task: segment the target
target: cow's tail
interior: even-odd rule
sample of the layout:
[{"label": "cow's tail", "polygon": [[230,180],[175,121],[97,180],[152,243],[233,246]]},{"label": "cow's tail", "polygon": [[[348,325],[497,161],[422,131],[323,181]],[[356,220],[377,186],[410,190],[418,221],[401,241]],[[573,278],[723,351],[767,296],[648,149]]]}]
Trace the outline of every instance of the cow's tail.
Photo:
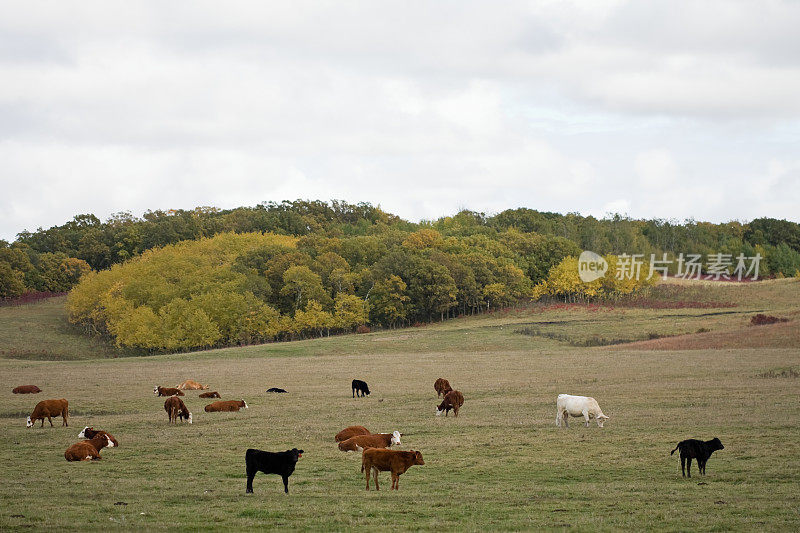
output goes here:
[{"label": "cow's tail", "polygon": [[364,457],[366,457],[362,452],[362,459],[361,472],[363,473],[365,470],[366,458]]},{"label": "cow's tail", "polygon": [[680,447],[680,442],[676,447],[676,448],[671,451],[671,455],[673,455],[675,451],[677,451]]}]

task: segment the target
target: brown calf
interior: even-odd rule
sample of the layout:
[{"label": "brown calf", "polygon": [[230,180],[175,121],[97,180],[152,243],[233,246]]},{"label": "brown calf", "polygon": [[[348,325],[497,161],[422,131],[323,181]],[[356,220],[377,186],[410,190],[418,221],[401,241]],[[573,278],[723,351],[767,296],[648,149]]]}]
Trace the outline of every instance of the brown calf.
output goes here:
[{"label": "brown calf", "polygon": [[183,401],[176,396],[171,396],[165,401],[164,408],[168,415],[170,423],[177,423],[178,419],[182,421],[185,419],[188,420],[189,424],[192,424],[192,415],[186,407]]},{"label": "brown calf", "polygon": [[349,426],[341,431],[335,435],[335,442],[341,442],[346,440],[354,436],[361,435],[369,435],[370,431],[366,428],[362,426]]},{"label": "brown calf", "polygon": [[444,411],[446,417],[451,409],[454,411],[454,416],[457,417],[460,408],[464,402],[464,398],[461,392],[456,390],[452,390],[446,394],[443,401],[437,408],[436,416],[439,416]]},{"label": "brown calf", "polygon": [[98,435],[106,435],[113,444],[113,447],[118,447],[119,443],[112,434],[102,430],[96,430],[91,427],[87,426],[79,433],[78,437],[91,440]]},{"label": "brown calf", "polygon": [[399,486],[399,476],[404,473],[413,465],[425,465],[421,452],[417,451],[399,451],[371,448],[363,450],[362,457],[362,466],[361,471],[365,472],[366,484],[366,490],[369,490],[369,485],[370,471],[374,474],[375,489],[379,491],[378,478],[379,471],[391,471],[392,483],[391,489],[398,490]]},{"label": "brown calf", "polygon": [[164,396],[185,396],[185,394],[180,390],[176,388],[173,388],[157,386],[154,389],[154,394],[159,397]]},{"label": "brown calf", "polygon": [[185,390],[206,390],[210,388],[206,385],[203,385],[193,380],[187,380],[177,386],[178,389]]},{"label": "brown calf", "polygon": [[220,394],[216,391],[212,391],[214,392],[208,392],[199,394],[199,398],[221,398]]},{"label": "brown calf", "polygon": [[41,392],[41,389],[34,385],[22,385],[24,386],[19,386],[12,389],[12,393],[17,394],[33,394]]},{"label": "brown calf", "polygon": [[53,399],[49,400],[43,400],[36,405],[33,412],[27,419],[26,426],[31,428],[37,420],[41,419],[43,428],[44,419],[47,418],[53,428],[52,417],[62,416],[63,422],[62,426],[68,426],[68,401],[65,399]]},{"label": "brown calf", "polygon": [[107,434],[97,434],[94,438],[76,443],[70,446],[65,452],[64,456],[67,461],[101,460],[99,451],[106,446],[111,447],[115,446]]},{"label": "brown calf", "polygon": [[386,448],[390,447],[394,444],[398,445],[401,444],[400,440],[401,434],[398,430],[390,434],[386,433],[381,434],[359,435],[354,436],[344,441],[340,442],[338,446],[341,451],[349,452],[350,451],[360,451],[367,448]]},{"label": "brown calf", "polygon": [[238,411],[242,408],[247,408],[249,407],[244,400],[237,401],[235,400],[229,400],[223,401],[214,402],[205,406],[204,410],[207,412],[231,412]]},{"label": "brown calf", "polygon": [[448,380],[443,378],[438,378],[434,384],[434,388],[437,393],[437,398],[444,394],[445,395],[452,390]]}]

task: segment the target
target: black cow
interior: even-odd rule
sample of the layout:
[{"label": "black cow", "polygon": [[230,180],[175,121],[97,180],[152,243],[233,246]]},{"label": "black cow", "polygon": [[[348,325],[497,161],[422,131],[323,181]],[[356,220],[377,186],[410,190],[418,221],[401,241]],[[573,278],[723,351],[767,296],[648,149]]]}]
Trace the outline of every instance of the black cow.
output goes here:
[{"label": "black cow", "polygon": [[[706,463],[714,451],[725,449],[718,437],[708,441],[703,441],[695,439],[689,439],[679,442],[674,450],[672,450],[671,455],[677,450],[680,450],[680,454],[682,473],[684,477],[691,477],[690,468],[691,470],[691,462],[694,457],[697,461],[699,470],[702,475],[705,475]],[[684,464],[686,467],[684,472]]]},{"label": "black cow", "polygon": [[283,389],[275,387],[271,387],[265,392],[272,393],[287,393],[287,391]]},{"label": "black cow", "polygon": [[370,391],[366,382],[360,380],[354,379],[352,382],[353,397],[360,396],[369,395]]},{"label": "black cow", "polygon": [[253,493],[252,482],[255,475],[258,471],[268,474],[276,474],[281,476],[284,484],[285,491],[288,495],[288,478],[293,472],[297,462],[302,455],[303,450],[293,449],[282,452],[270,452],[254,449],[248,449],[246,452],[246,472],[247,478],[246,493]]}]

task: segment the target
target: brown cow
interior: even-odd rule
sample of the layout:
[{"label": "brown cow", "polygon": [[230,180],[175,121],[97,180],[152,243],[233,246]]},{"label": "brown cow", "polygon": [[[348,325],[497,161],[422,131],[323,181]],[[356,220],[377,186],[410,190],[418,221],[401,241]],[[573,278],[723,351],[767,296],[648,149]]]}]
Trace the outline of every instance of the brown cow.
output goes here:
[{"label": "brown cow", "polygon": [[361,435],[369,435],[370,431],[366,428],[362,426],[349,426],[335,435],[335,442],[341,442],[346,440],[354,436]]},{"label": "brown cow", "polygon": [[185,394],[180,390],[176,388],[173,388],[157,386],[154,389],[154,394],[159,397],[164,396],[185,396]]},{"label": "brown cow", "polygon": [[41,392],[41,389],[34,385],[22,385],[24,386],[19,386],[12,389],[12,393],[17,394],[33,394]]},{"label": "brown cow", "polygon": [[86,426],[79,434],[77,437],[91,440],[98,435],[106,435],[113,444],[113,447],[118,447],[119,443],[113,435],[105,431],[101,430],[94,430],[93,427]]},{"label": "brown cow", "polygon": [[464,402],[464,398],[461,392],[456,390],[452,390],[446,394],[441,404],[437,408],[436,416],[438,416],[444,411],[446,417],[451,409],[454,411],[454,416],[457,417],[460,408]]},{"label": "brown cow", "polygon": [[52,417],[56,417],[61,416],[63,420],[62,426],[68,426],[68,401],[65,399],[52,399],[50,400],[43,400],[36,405],[32,414],[28,416],[26,424],[29,428],[33,426],[37,420],[41,419],[43,428],[44,419],[47,418],[53,428]]},{"label": "brown cow", "polygon": [[369,490],[369,485],[370,471],[374,474],[375,489],[379,491],[378,478],[379,471],[391,471],[392,483],[392,489],[398,490],[399,486],[399,476],[404,473],[413,465],[425,465],[421,452],[417,451],[399,451],[371,448],[363,450],[362,457],[362,466],[361,471],[365,472],[366,482],[366,490]]},{"label": "brown cow", "polygon": [[229,400],[223,401],[214,402],[205,406],[204,410],[207,412],[231,412],[238,411],[242,408],[249,408],[249,407],[244,400],[237,401],[235,400]]},{"label": "brown cow", "polygon": [[201,384],[193,380],[187,380],[177,386],[178,389],[185,390],[205,390],[209,389],[209,386]]},{"label": "brown cow", "polygon": [[176,423],[179,418],[182,422],[184,419],[188,420],[189,424],[192,424],[192,415],[181,399],[176,396],[171,396],[165,401],[164,408],[168,415],[170,423]]},{"label": "brown cow", "polygon": [[64,456],[67,461],[101,460],[99,451],[106,446],[111,447],[115,446],[107,434],[97,434],[94,438],[76,443],[70,446],[65,452]]},{"label": "brown cow", "polygon": [[442,395],[446,395],[446,394],[453,389],[450,385],[448,380],[443,378],[438,378],[434,384],[434,388],[437,393],[437,398]]},{"label": "brown cow", "polygon": [[221,398],[220,394],[216,391],[212,391],[214,392],[208,392],[199,394],[199,398]]},{"label": "brown cow", "polygon": [[398,430],[390,434],[386,433],[381,434],[359,435],[354,436],[344,441],[340,442],[338,446],[341,451],[349,452],[350,451],[361,451],[367,448],[386,448],[390,447],[394,444],[399,445],[401,444],[400,440],[401,434]]}]

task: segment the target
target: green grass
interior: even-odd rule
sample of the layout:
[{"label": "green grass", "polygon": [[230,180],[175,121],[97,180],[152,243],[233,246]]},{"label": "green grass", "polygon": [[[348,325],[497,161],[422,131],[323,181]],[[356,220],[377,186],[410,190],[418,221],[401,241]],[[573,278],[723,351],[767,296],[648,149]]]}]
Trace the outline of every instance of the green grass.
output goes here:
[{"label": "green grass", "polygon": [[[579,339],[598,331],[609,337],[642,336],[651,332],[741,329],[750,317],[745,313],[699,316],[714,309],[648,310],[628,309],[598,310],[534,308],[396,331],[185,354],[139,358],[56,361],[0,359],[0,444],[5,454],[0,466],[0,530],[21,527],[40,529],[254,530],[269,527],[297,530],[411,529],[452,531],[557,529],[598,530],[797,530],[800,525],[800,414],[796,408],[800,379],[765,379],[759,374],[800,365],[800,347],[670,351],[572,347],[566,341],[515,334],[521,323],[548,322],[560,333]],[[339,452],[332,439],[337,430],[360,423],[375,431],[403,431],[403,449],[421,450],[427,464],[413,467],[400,478],[400,491],[365,492],[359,455]],[[194,414],[195,425],[170,426],[153,385],[172,386],[189,377],[209,384],[227,399],[245,398],[251,407],[239,413],[206,414],[196,392],[188,392],[185,401]],[[244,452],[249,446],[273,451],[296,447],[306,450],[284,496],[279,476],[256,476],[253,495],[244,496]],[[603,429],[573,423],[570,431],[555,428],[555,397],[560,392],[593,395],[610,418]],[[760,309],[792,317],[798,313],[800,285],[786,281],[776,291],[772,285],[752,288],[733,311]],[[681,479],[678,456],[668,454],[680,439],[716,437],[727,446],[708,461],[708,475]],[[67,463],[62,454],[85,424],[108,430],[118,438],[122,447],[103,451],[101,462]],[[25,417],[39,399],[68,397],[72,414],[69,428],[25,428]],[[458,419],[435,417],[434,380],[442,375],[465,394],[466,402]],[[351,399],[349,383],[355,376],[366,380],[374,392],[370,398]],[[11,395],[13,385],[37,383],[45,392],[37,395]],[[265,394],[270,385],[286,388],[290,394]],[[8,339],[7,318],[0,325],[0,339]],[[389,475],[381,474],[382,489],[389,489]]]}]

